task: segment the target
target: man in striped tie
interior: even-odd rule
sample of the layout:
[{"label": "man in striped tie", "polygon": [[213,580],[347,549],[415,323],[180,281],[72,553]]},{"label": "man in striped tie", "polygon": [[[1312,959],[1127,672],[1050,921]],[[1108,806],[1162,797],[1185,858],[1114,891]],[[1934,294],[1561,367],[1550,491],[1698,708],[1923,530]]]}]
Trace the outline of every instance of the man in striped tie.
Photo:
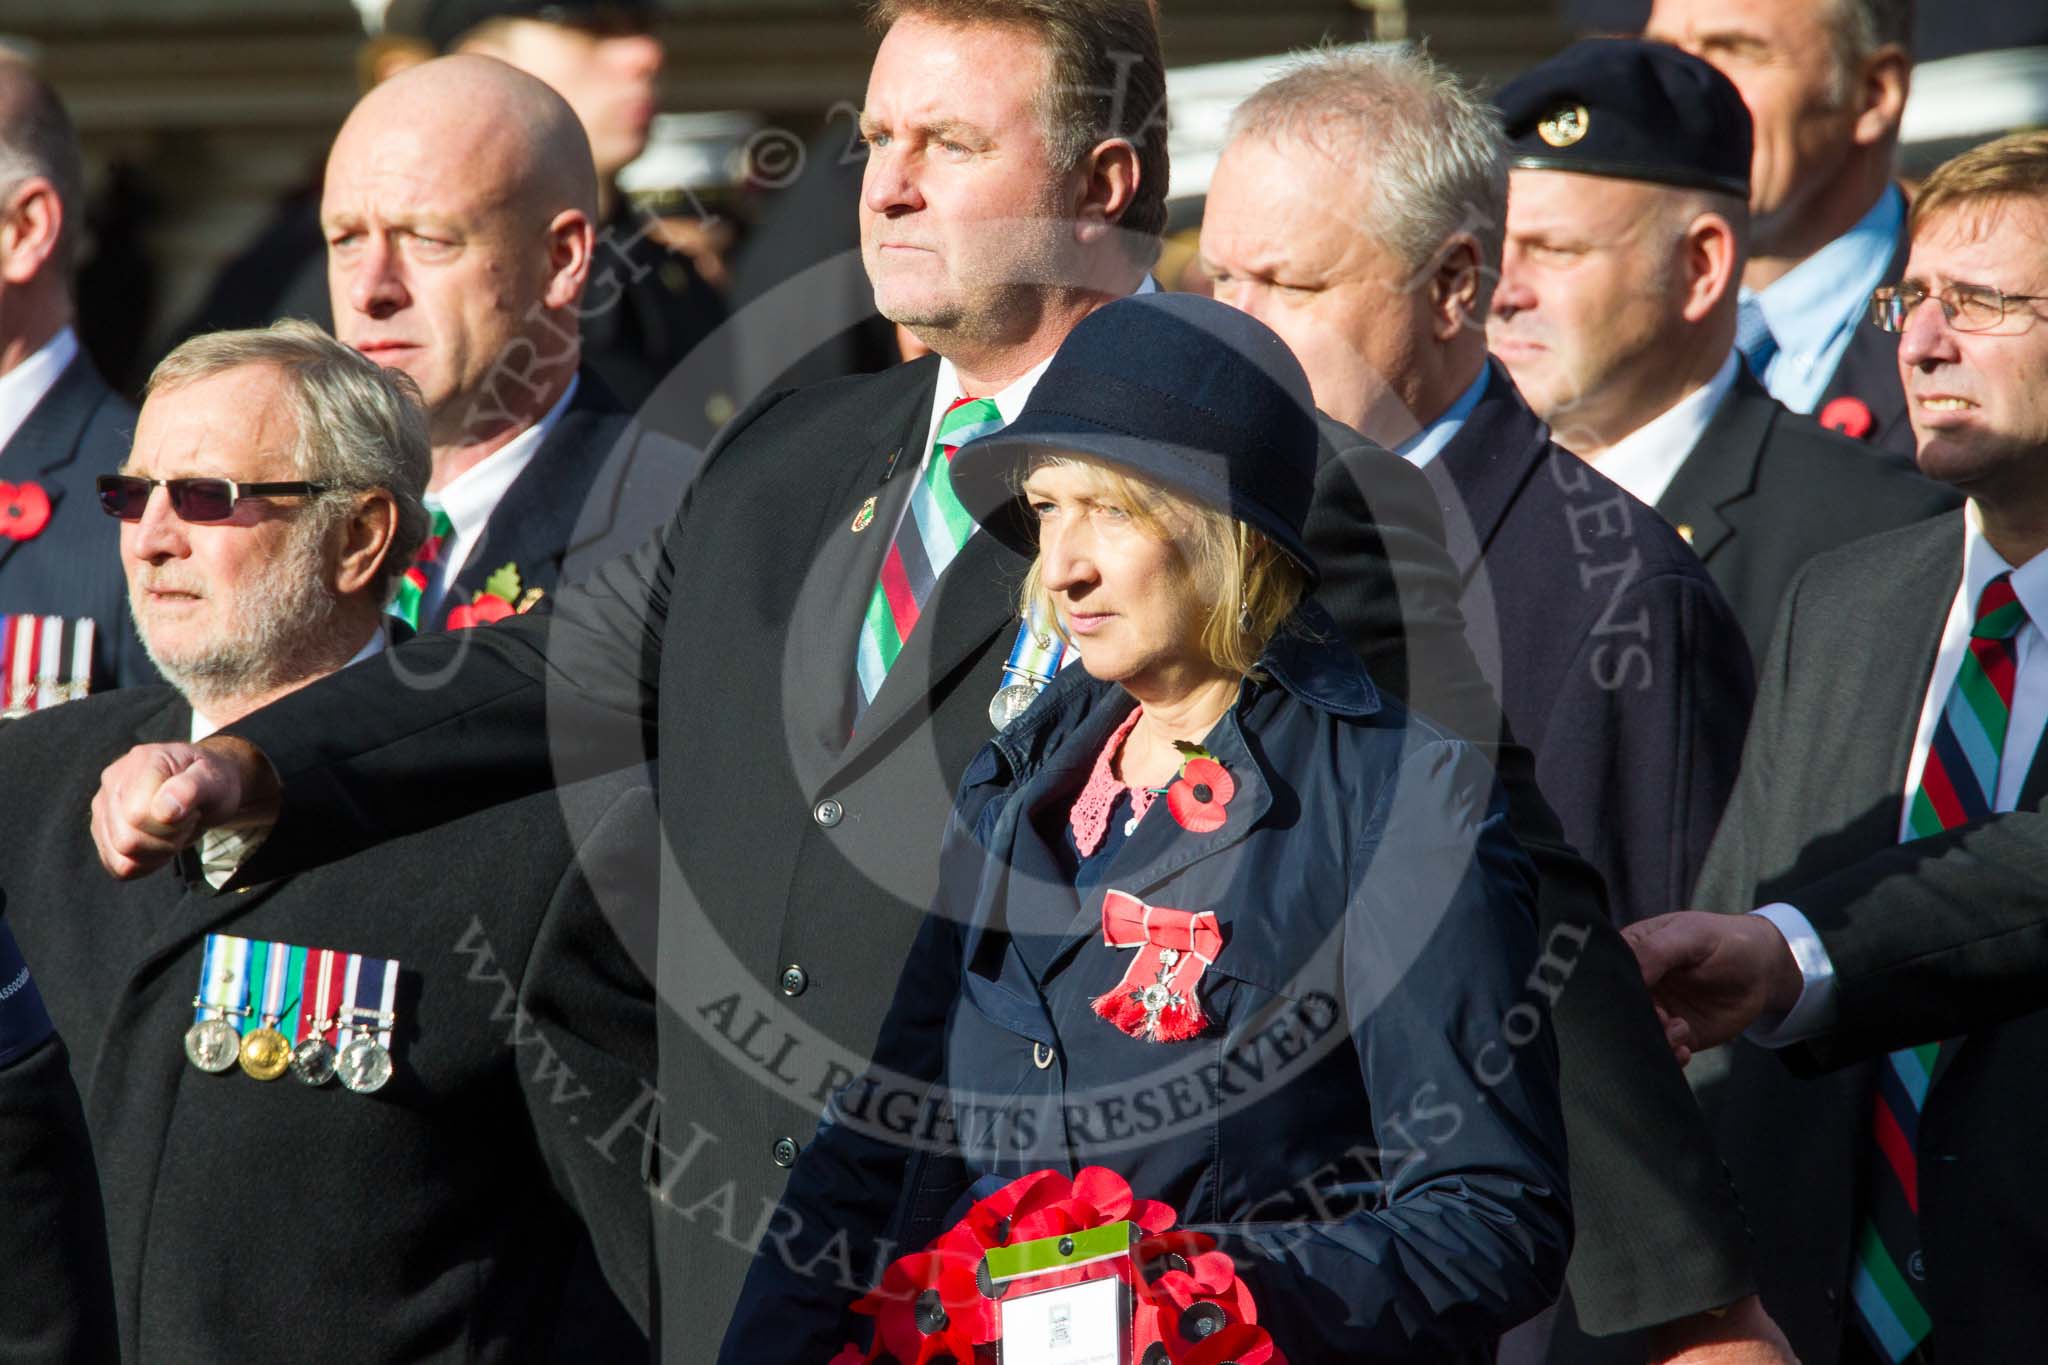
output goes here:
[{"label": "man in striped tie", "polygon": [[2048,1184],[2039,1155],[2048,1125],[2040,1078],[2048,1060],[2042,939],[2048,848],[2041,815],[2048,770],[2038,759],[2048,708],[2048,313],[2048,134],[2007,137],[1950,161],[1927,182],[1912,211],[1912,255],[1902,284],[1877,291],[1875,319],[1897,334],[1921,470],[1969,495],[1963,513],[1869,539],[1816,561],[1794,587],[1763,674],[1742,777],[1711,852],[1696,900],[1709,909],[1755,913],[1646,923],[1632,933],[1682,1054],[1710,1046],[1755,1019],[1750,1036],[1783,1056],[1739,1042],[1713,1104],[1758,1237],[1765,1300],[1809,1365],[2037,1360],[2048,1347],[2048,1306],[2037,1289],[2048,1258]]}]

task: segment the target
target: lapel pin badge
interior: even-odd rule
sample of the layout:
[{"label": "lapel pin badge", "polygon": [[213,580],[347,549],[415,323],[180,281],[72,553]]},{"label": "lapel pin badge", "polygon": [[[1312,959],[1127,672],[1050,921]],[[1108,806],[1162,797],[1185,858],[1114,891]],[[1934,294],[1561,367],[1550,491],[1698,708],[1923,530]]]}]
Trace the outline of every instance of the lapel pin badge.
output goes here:
[{"label": "lapel pin badge", "polygon": [[851,531],[856,534],[862,532],[873,522],[876,510],[877,500],[876,496],[869,496],[856,513],[851,523]]},{"label": "lapel pin badge", "polygon": [[1687,523],[1678,523],[1675,528],[1680,537],[1690,546],[1694,540],[1694,529],[1692,525]]}]

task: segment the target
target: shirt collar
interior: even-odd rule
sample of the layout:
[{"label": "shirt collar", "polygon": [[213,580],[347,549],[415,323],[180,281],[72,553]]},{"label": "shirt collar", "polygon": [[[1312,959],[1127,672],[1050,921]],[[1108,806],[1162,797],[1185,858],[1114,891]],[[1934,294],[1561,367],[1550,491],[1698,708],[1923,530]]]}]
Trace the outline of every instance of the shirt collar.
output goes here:
[{"label": "shirt collar", "polygon": [[1427,465],[1436,458],[1456,435],[1477,405],[1484,393],[1491,369],[1491,365],[1482,365],[1478,375],[1446,412],[1407,440],[1396,447],[1395,452],[1419,468]]},{"label": "shirt collar", "polygon": [[1979,506],[1974,498],[1965,504],[1964,588],[1966,592],[1968,609],[1973,618],[1985,587],[1999,574],[2010,572],[2012,589],[2025,609],[2030,622],[2040,629],[2048,629],[2048,552],[2040,553],[2015,569],[1984,537]]},{"label": "shirt collar", "polygon": [[1780,352],[1791,357],[1815,357],[1825,350],[1837,335],[1863,316],[1871,292],[1883,283],[1904,219],[1904,199],[1896,185],[1890,186],[1856,224],[1760,292],[1742,291],[1744,297],[1756,296]]},{"label": "shirt collar", "polygon": [[[388,645],[387,624],[382,620],[365,643],[342,667],[348,667],[381,653]],[[222,727],[203,715],[194,707],[191,718],[190,742],[197,743],[215,733]]]},{"label": "shirt collar", "polygon": [[72,328],[66,325],[29,357],[0,378],[0,448],[11,441],[31,413],[78,355],[79,344]]},{"label": "shirt collar", "polygon": [[1694,449],[1736,381],[1739,355],[1732,347],[1713,377],[1661,414],[1603,450],[1591,462],[1603,474],[1647,505],[1654,506]]},{"label": "shirt collar", "polygon": [[571,383],[550,410],[537,422],[428,497],[428,502],[446,512],[454,535],[460,538],[480,531],[503,496],[537,454],[575,396],[580,384],[580,376],[572,376]]}]

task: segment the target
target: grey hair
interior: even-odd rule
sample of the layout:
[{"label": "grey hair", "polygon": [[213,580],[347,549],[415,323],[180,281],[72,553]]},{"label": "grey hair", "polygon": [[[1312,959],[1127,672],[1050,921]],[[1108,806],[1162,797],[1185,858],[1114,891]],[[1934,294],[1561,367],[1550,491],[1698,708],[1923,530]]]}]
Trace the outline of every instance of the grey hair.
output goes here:
[{"label": "grey hair", "polygon": [[1831,103],[1839,107],[1850,99],[1856,72],[1861,63],[1887,44],[1903,48],[1910,60],[1915,0],[1829,0],[1826,24],[1834,46],[1834,71]]},{"label": "grey hair", "polygon": [[1501,265],[1508,194],[1507,148],[1498,114],[1424,51],[1406,43],[1316,50],[1303,55],[1291,69],[1250,96],[1230,117],[1225,142],[1254,137],[1267,141],[1298,140],[1330,157],[1337,167],[1369,166],[1370,199],[1361,223],[1415,275],[1429,268],[1451,237],[1466,231],[1478,241],[1482,266],[1477,316],[1485,316]]},{"label": "grey hair", "polygon": [[53,260],[67,279],[77,263],[84,226],[84,180],[83,159],[74,123],[52,87],[22,57],[0,57],[0,199],[10,196],[31,177],[42,177],[51,184],[63,212]]},{"label": "grey hair", "polygon": [[[309,322],[287,318],[266,328],[205,333],[183,342],[159,363],[147,381],[144,398],[247,366],[272,366],[287,377],[287,401],[296,429],[294,465],[301,478],[326,485],[329,494],[384,490],[395,499],[397,527],[371,589],[385,603],[428,535],[429,517],[423,502],[432,467],[427,421],[418,385],[405,373],[378,365]],[[330,523],[347,515],[347,504],[334,498]]]}]

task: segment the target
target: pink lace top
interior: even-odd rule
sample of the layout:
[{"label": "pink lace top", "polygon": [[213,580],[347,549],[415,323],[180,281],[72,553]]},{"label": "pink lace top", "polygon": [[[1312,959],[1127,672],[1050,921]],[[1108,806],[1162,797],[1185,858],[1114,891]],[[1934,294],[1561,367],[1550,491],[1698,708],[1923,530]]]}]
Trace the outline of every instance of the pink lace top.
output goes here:
[{"label": "pink lace top", "polygon": [[1098,755],[1086,783],[1071,807],[1069,821],[1077,850],[1084,859],[1097,851],[1107,834],[1109,821],[1118,796],[1128,792],[1132,805],[1131,827],[1135,826],[1152,804],[1156,793],[1147,788],[1126,786],[1114,773],[1115,760],[1125,740],[1142,713],[1141,705],[1110,735]]}]

